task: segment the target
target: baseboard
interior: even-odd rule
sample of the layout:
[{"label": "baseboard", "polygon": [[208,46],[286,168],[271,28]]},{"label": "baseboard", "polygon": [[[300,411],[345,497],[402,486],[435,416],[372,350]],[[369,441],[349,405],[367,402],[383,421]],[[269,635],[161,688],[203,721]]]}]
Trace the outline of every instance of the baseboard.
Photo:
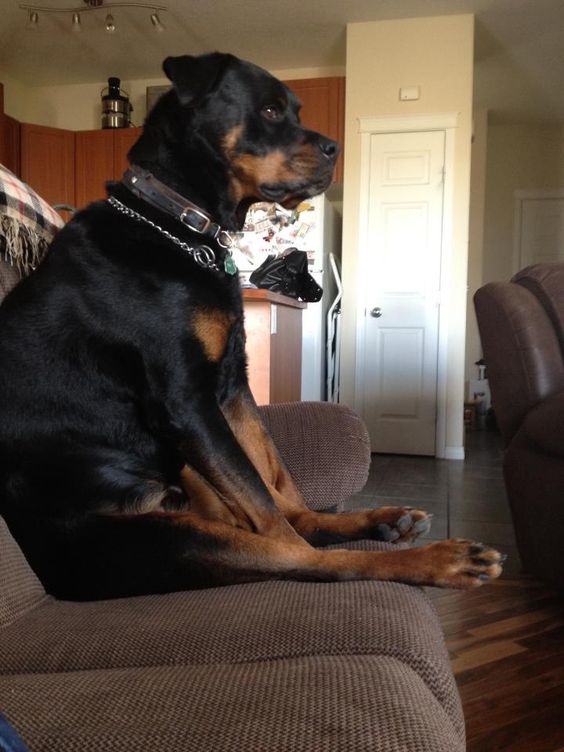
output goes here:
[{"label": "baseboard", "polygon": [[465,451],[463,446],[455,446],[451,447],[444,447],[444,453],[441,458],[449,460],[465,460]]}]

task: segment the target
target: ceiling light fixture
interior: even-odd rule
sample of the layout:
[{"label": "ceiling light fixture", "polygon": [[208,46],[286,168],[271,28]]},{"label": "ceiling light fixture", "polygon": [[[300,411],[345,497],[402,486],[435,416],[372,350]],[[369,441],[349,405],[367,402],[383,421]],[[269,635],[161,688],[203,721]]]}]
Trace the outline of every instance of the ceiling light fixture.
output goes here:
[{"label": "ceiling light fixture", "polygon": [[155,12],[150,15],[151,24],[152,23],[154,27],[157,32],[162,32],[165,30],[165,26],[162,23],[159,17],[157,12]]},{"label": "ceiling light fixture", "polygon": [[158,13],[168,11],[166,6],[150,4],[139,2],[116,2],[106,3],[102,0],[83,0],[85,6],[75,7],[53,7],[25,4],[20,4],[20,8],[28,13],[27,29],[37,29],[40,13],[47,13],[72,14],[72,30],[81,32],[82,28],[80,13],[101,10],[105,11],[105,28],[108,33],[115,33],[116,25],[112,11],[116,8],[129,8],[140,9],[151,12],[149,18],[154,30],[162,33],[166,28],[161,21]]},{"label": "ceiling light fixture", "polygon": [[38,25],[38,13],[36,12],[29,11],[28,15],[27,28],[29,30],[36,30]]},{"label": "ceiling light fixture", "polygon": [[110,33],[114,33],[116,30],[114,19],[111,13],[108,13],[105,20],[105,27],[107,32]]}]

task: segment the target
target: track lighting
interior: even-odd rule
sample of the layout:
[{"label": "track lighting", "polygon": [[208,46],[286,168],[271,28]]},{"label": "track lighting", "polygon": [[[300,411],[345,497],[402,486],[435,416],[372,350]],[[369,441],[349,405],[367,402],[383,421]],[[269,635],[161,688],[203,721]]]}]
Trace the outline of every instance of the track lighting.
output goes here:
[{"label": "track lighting", "polygon": [[150,15],[150,19],[157,32],[162,32],[165,30],[165,26],[161,22],[157,12],[155,12]]},{"label": "track lighting", "polygon": [[30,11],[28,14],[27,29],[30,30],[36,30],[38,25],[38,21],[39,19],[38,14],[39,13]]},{"label": "track lighting", "polygon": [[105,20],[105,27],[107,32],[110,33],[115,33],[116,29],[114,19],[111,13],[108,13]]},{"label": "track lighting", "polygon": [[27,28],[34,31],[38,26],[40,13],[68,13],[72,14],[71,28],[77,32],[82,32],[81,13],[99,10],[105,10],[105,30],[109,33],[115,33],[117,26],[112,11],[117,8],[131,8],[151,11],[149,18],[153,28],[158,32],[163,32],[166,28],[159,17],[159,13],[168,11],[165,6],[149,4],[140,2],[121,2],[120,0],[106,4],[103,0],[83,0],[85,6],[68,8],[60,7],[53,7],[25,4],[20,4],[20,8],[28,12]]}]

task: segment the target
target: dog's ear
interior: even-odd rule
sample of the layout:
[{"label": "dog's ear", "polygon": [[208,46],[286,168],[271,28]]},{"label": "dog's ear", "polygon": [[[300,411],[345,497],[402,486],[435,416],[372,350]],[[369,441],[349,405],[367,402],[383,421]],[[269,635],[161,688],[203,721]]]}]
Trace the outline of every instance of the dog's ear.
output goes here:
[{"label": "dog's ear", "polygon": [[231,55],[219,53],[212,53],[196,57],[187,55],[166,58],[163,63],[163,70],[173,84],[179,100],[182,105],[187,105],[195,103],[214,90],[229,62],[234,59]]}]

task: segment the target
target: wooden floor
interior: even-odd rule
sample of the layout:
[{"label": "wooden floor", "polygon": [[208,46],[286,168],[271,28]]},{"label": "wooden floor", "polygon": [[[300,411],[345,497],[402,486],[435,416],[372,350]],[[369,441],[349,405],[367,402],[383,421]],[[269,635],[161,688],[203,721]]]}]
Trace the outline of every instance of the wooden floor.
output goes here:
[{"label": "wooden floor", "polygon": [[429,589],[442,623],[463,705],[467,728],[468,752],[493,752],[498,749],[516,752],[564,752],[564,606],[562,600],[534,580],[521,576],[502,580],[471,593],[461,593]]},{"label": "wooden floor", "polygon": [[427,588],[439,614],[463,704],[467,727],[468,752],[564,752],[564,598],[522,573],[501,473],[502,446],[498,435],[482,431],[468,434],[465,462],[456,462],[417,457],[374,456],[368,482],[362,493],[352,498],[347,505],[351,509],[383,504],[406,504],[426,509],[435,515],[430,540],[451,536],[470,537],[494,545],[509,555],[503,578],[474,592],[464,593]]}]

